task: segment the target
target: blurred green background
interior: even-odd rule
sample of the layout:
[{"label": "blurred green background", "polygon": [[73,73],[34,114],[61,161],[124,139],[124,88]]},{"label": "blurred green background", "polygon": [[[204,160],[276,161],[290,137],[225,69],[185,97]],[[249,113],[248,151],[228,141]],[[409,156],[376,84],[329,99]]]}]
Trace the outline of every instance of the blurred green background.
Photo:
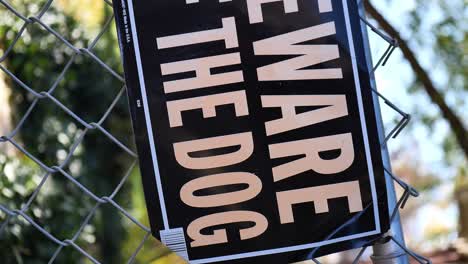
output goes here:
[{"label": "blurred green background", "polygon": [[[468,148],[466,128],[468,115],[466,78],[468,74],[468,0],[393,0],[373,0],[367,8],[372,22],[393,35],[398,34],[401,47],[390,60],[388,65],[377,72],[378,88],[397,104],[413,115],[413,122],[405,133],[390,144],[395,173],[423,191],[422,197],[411,202],[402,213],[407,241],[410,247],[431,256],[455,253],[457,259],[461,261],[468,256],[468,195],[467,154]],[[73,54],[72,50],[36,24],[28,27],[10,55],[1,64],[28,85],[37,91],[47,90],[55,81]],[[91,59],[79,55],[53,93],[56,98],[88,123],[98,121],[122,87],[121,83]],[[51,166],[62,163],[84,128],[48,100],[40,100],[15,139],[31,153],[46,164]],[[96,203],[60,174],[54,174],[47,181],[26,213],[40,225],[60,239],[71,238]],[[70,163],[64,169],[78,181],[99,196],[108,196],[119,183],[133,159],[98,131],[90,131],[74,153]],[[142,230],[109,205],[103,205],[97,212],[78,239],[77,244],[103,263],[123,263],[133,254],[145,234]],[[42,20],[79,48],[88,46],[112,14],[112,9],[101,0],[55,0]],[[19,210],[43,179],[44,173],[35,163],[8,143],[0,143],[0,204]],[[10,221],[0,238],[0,254],[2,263],[47,263],[58,247],[25,221],[20,218]],[[0,70],[0,136],[9,134],[26,112],[34,98]],[[115,200],[140,221],[148,226],[147,215],[138,168],[135,168]],[[134,146],[127,103],[125,95],[102,126],[128,146]],[[123,73],[114,23],[92,51],[117,72]],[[15,38],[23,22],[0,4],[0,57]],[[153,239],[149,239],[136,259],[138,263],[184,263]],[[9,0],[10,4],[27,17],[37,14],[44,4],[45,0]],[[56,263],[85,263],[89,262],[80,252],[68,247],[59,254]],[[387,44],[371,33],[372,54],[377,58],[385,49]],[[346,253],[323,258],[330,263],[346,263],[354,253]],[[387,128],[395,124],[397,116],[389,109],[383,108]],[[6,215],[0,211],[0,222],[5,221]]]}]

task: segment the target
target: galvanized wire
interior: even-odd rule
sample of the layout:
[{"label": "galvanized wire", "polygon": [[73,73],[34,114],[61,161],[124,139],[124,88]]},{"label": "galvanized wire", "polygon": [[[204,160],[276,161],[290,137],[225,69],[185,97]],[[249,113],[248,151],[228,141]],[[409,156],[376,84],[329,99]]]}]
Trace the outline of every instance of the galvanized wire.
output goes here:
[{"label": "galvanized wire", "polygon": [[[125,80],[122,75],[108,65],[92,51],[105,33],[110,30],[114,15],[109,17],[98,34],[86,48],[79,48],[72,43],[42,20],[44,15],[51,7],[53,0],[48,0],[34,16],[28,16],[21,13],[5,0],[0,0],[0,11],[9,13],[20,19],[23,23],[10,45],[6,47],[3,54],[0,58],[0,70],[14,82],[34,98],[29,107],[15,126],[8,134],[0,136],[0,144],[10,144],[37,164],[44,172],[40,182],[30,196],[20,208],[8,208],[5,204],[0,204],[0,211],[6,215],[6,219],[0,223],[0,237],[7,227],[9,222],[14,219],[23,219],[40,232],[57,246],[48,263],[53,263],[64,248],[73,248],[95,264],[101,262],[76,243],[77,240],[98,210],[104,204],[110,205],[144,232],[140,244],[128,258],[128,263],[134,262],[144,244],[151,236],[150,228],[141,223],[114,200],[116,196],[128,179],[137,162],[137,154],[102,126],[106,119],[110,116],[118,101],[125,96]],[[27,28],[33,26],[38,26],[61,42],[74,52],[57,78],[47,90],[38,91],[24,82],[2,64],[12,52]],[[54,92],[76,59],[81,56],[88,58],[108,72],[116,79],[122,83],[122,87],[99,120],[92,122],[86,121],[54,97]],[[98,196],[78,181],[64,169],[69,163],[78,146],[82,143],[87,133],[94,130],[99,132],[109,139],[131,157],[132,162],[128,170],[124,172],[121,181],[108,196]],[[46,182],[54,175],[64,177],[83,192],[83,194],[92,199],[96,203],[71,238],[62,240],[37,223],[26,213]],[[84,127],[80,134],[76,137],[66,157],[60,164],[48,165],[36,157],[18,142],[14,138],[20,131],[37,106],[39,101],[45,101],[58,107],[75,121]],[[389,168],[385,168],[385,175],[392,178],[404,191],[391,215],[392,222],[396,217],[399,208],[403,208],[409,198],[419,196],[417,190],[393,174]],[[397,137],[410,121],[410,115],[404,112],[375,89],[372,90],[391,108],[401,115],[401,120],[389,133],[382,144],[382,148],[386,147],[389,139]],[[396,41],[382,32],[361,16],[362,21],[390,45],[374,67],[374,71],[385,65],[393,52],[399,46]],[[379,240],[392,240],[408,254],[420,263],[430,263],[429,260],[415,253],[388,234],[384,234]],[[358,263],[368,246],[361,248],[353,263]],[[110,1],[104,0],[105,4],[112,5]],[[311,259],[316,263],[321,263],[316,259]]]}]

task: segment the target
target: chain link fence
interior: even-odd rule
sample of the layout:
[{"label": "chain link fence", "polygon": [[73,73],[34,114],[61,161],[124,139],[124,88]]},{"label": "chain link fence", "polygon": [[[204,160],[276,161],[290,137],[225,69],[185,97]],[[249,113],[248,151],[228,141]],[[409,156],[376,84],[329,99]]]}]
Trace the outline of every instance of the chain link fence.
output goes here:
[{"label": "chain link fence", "polygon": [[[32,227],[39,232],[55,246],[48,262],[53,264],[63,250],[74,250],[94,263],[101,263],[89,247],[77,242],[99,210],[104,206],[109,206],[114,210],[119,212],[127,221],[140,230],[141,237],[138,245],[126,257],[128,263],[133,263],[147,241],[152,240],[151,229],[131,215],[131,211],[118,204],[115,198],[129,180],[137,164],[137,156],[134,149],[118,138],[105,128],[104,123],[112,115],[119,101],[126,99],[124,78],[119,70],[114,69],[96,54],[94,50],[105,33],[116,29],[111,25],[115,16],[109,15],[99,32],[87,47],[81,48],[48,24],[44,17],[50,9],[55,0],[47,0],[38,11],[33,14],[21,13],[18,8],[5,0],[0,0],[0,16],[10,15],[19,20],[23,23],[7,47],[2,47],[3,53],[0,58],[0,71],[13,83],[25,91],[31,103],[22,116],[12,129],[0,137],[0,149],[13,148],[15,152],[23,154],[31,161],[41,168],[42,174],[38,183],[28,197],[16,208],[0,203],[0,238],[13,227],[12,222],[19,221]],[[87,121],[59,100],[55,95],[58,89],[68,89],[60,86],[74,62],[81,58],[85,58],[90,60],[120,83],[121,87],[112,101],[98,120]],[[49,87],[36,87],[32,84],[28,84],[11,71],[6,62],[25,33],[29,28],[38,28],[46,33],[44,37],[52,37],[69,49],[71,56],[65,63],[59,74]],[[89,133],[97,133],[119,148],[125,154],[130,165],[122,171],[121,179],[111,192],[102,196],[93,192],[91,187],[84,184],[67,168],[82,142]],[[40,193],[50,191],[44,187],[52,177],[62,177],[81,191],[83,199],[90,199],[93,205],[79,226],[73,227],[75,231],[73,236],[64,238],[58,236],[48,228],[44,228],[36,219],[29,214],[31,206]],[[68,151],[59,164],[49,164],[34,155],[32,150],[39,146],[25,146],[17,137],[27,123],[31,121],[31,116],[37,108],[39,103],[52,104],[56,106],[58,111],[72,119],[75,124],[81,128]],[[390,130],[382,145],[384,149],[391,138],[395,138],[406,126],[410,120],[410,115],[401,110],[376,90],[374,91],[384,103],[401,115],[401,119],[394,128]],[[386,176],[394,180],[405,191],[391,213],[392,221],[398,218],[398,209],[404,207],[408,199],[419,195],[415,189],[391,173],[390,168],[386,168]],[[363,17],[362,21],[373,31],[389,44],[388,48],[377,62],[374,71],[385,65],[389,57],[398,46],[395,40],[381,32]],[[402,249],[419,263],[430,263],[430,261],[406,248],[404,244],[396,239],[390,233],[384,235],[376,243],[394,243]],[[98,185],[100,181],[106,181],[105,175],[97,175],[91,184]],[[364,247],[355,258],[354,263],[358,263],[368,247]],[[110,11],[112,4],[109,0],[104,1]],[[67,196],[66,190],[53,190],[62,193]],[[89,104],[89,109],[93,110],[94,106]],[[312,259],[316,263],[320,263],[317,259]],[[4,172],[0,177],[6,177]],[[130,123],[129,117],[126,122]]]}]

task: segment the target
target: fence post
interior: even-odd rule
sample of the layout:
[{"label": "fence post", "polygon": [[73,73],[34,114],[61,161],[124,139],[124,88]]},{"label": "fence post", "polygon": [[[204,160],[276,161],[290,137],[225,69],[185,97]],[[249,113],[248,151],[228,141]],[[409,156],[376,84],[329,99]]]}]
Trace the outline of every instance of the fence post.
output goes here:
[{"label": "fence post", "polygon": [[[408,256],[404,250],[391,240],[383,240],[373,246],[373,254],[371,258],[374,264],[408,264],[409,260]],[[399,212],[392,222],[390,231],[388,233],[402,245],[405,245],[404,237]],[[385,142],[385,134],[379,100],[379,97],[373,92],[373,97],[380,141],[381,142]],[[386,177],[389,213],[391,214],[393,210],[397,205],[398,200],[395,189],[393,179]],[[368,67],[371,71],[373,68],[372,55],[368,36],[367,25],[361,21],[361,26]],[[382,148],[382,152],[383,164],[386,168],[391,169],[391,164],[387,146],[385,143]],[[358,1],[360,17],[366,17],[364,1]],[[372,88],[376,89],[375,75],[371,72],[371,82]]]}]

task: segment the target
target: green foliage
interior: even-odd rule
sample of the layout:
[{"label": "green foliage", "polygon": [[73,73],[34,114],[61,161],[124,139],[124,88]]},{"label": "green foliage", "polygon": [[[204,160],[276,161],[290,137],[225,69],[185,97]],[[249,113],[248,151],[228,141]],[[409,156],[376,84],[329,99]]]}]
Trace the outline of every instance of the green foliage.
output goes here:
[{"label": "green foliage", "polygon": [[[4,64],[12,73],[37,92],[47,91],[59,77],[66,64],[73,55],[73,51],[37,24],[31,24],[27,29]],[[86,122],[97,122],[105,112],[123,85],[90,58],[78,55],[53,93],[54,97]],[[49,167],[61,164],[70,152],[73,144],[86,129],[50,100],[42,99],[35,107],[15,138],[28,151]],[[96,202],[60,173],[55,173],[49,177],[26,213],[43,228],[61,240],[72,238]],[[87,132],[84,140],[73,153],[70,163],[63,169],[98,196],[109,196],[120,181],[129,165],[129,156],[97,130]],[[105,263],[123,263],[120,247],[127,236],[121,217],[116,209],[102,205],[76,243]],[[6,235],[0,237],[0,249],[3,263],[47,263],[58,246],[29,224],[19,218],[8,223]],[[1,189],[0,204],[19,210],[47,174],[28,158],[17,152],[15,157],[0,156],[0,183]],[[61,6],[53,5],[42,19],[76,47],[86,47],[98,31],[87,32],[87,28],[78,23],[73,15],[67,14]],[[103,126],[126,145],[132,145],[131,129],[126,99],[122,98]],[[116,38],[112,26],[93,51],[99,57],[114,69],[121,69]],[[14,124],[16,125],[36,99],[13,80],[8,79],[12,92],[11,103]],[[4,9],[0,9],[0,50],[10,46],[23,22]],[[16,0],[11,3],[27,16],[36,14],[45,1],[34,1]],[[87,263],[85,257],[75,250],[67,248],[59,254],[56,263]],[[115,201],[131,207],[133,202],[126,199],[130,187],[126,184]],[[95,11],[97,15],[102,16],[101,23],[111,15],[110,8]]]},{"label": "green foliage", "polygon": [[[466,113],[468,106],[466,101],[468,89],[467,81],[468,73],[468,6],[466,0],[453,0],[449,1],[443,0],[416,0],[415,9],[409,12],[406,24],[410,30],[410,44],[414,50],[427,50],[421,60],[446,101],[464,122],[466,127]],[[447,163],[452,166],[466,166],[466,159],[455,140],[453,134],[449,133],[444,141],[443,148]],[[443,119],[439,113],[428,112],[423,109],[417,109],[417,116],[422,123],[428,126],[431,131],[435,123]],[[420,92],[422,87],[421,81],[415,78],[414,83],[408,88],[410,92]]]},{"label": "green foliage", "polygon": [[455,183],[456,191],[467,191],[468,189],[468,168],[466,167],[462,167],[459,171],[458,175],[457,175]]}]

